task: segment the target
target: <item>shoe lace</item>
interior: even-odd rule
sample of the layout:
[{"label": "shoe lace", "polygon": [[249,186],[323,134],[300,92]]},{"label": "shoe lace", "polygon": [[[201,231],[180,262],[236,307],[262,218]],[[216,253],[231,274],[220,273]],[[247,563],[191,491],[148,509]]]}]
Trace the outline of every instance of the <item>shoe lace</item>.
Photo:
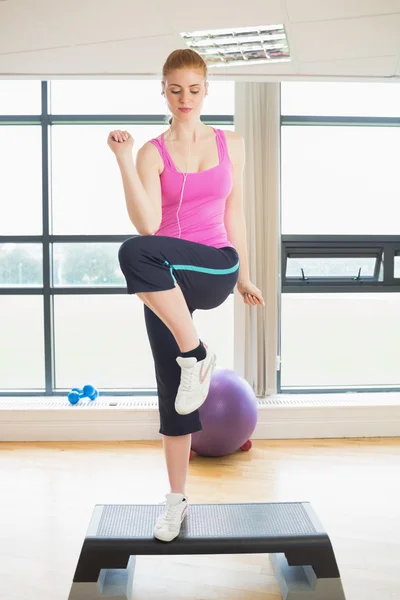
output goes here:
[{"label": "shoe lace", "polygon": [[179,505],[172,505],[166,502],[161,503],[166,506],[166,509],[163,515],[163,520],[167,521],[168,523],[173,522],[179,509]]},{"label": "shoe lace", "polygon": [[194,374],[195,370],[192,366],[191,368],[185,367],[187,368],[182,368],[181,377],[181,389],[182,389],[189,392],[193,390],[195,381]]}]

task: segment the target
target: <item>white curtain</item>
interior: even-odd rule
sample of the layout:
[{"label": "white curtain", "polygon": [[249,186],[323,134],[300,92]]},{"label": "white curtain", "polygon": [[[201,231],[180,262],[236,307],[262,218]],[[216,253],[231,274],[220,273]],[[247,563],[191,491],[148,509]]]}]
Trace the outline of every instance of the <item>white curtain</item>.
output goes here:
[{"label": "white curtain", "polygon": [[280,232],[280,84],[272,82],[235,82],[235,130],[244,137],[246,152],[243,195],[247,232],[250,278],[263,294],[266,306],[248,307],[236,300],[236,308],[241,311],[242,327],[235,340],[236,344],[242,336],[243,354],[243,375],[253,388],[258,398],[276,393],[276,381],[278,346],[278,333]]}]

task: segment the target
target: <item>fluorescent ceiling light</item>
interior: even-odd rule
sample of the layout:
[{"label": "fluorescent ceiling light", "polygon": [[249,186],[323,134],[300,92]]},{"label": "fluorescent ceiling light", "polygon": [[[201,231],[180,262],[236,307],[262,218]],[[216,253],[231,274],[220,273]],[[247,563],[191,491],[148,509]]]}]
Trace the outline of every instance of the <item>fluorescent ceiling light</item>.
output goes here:
[{"label": "fluorescent ceiling light", "polygon": [[290,62],[290,54],[285,30],[283,25],[267,25],[269,26],[248,27],[224,29],[204,31],[182,32],[181,35],[188,47],[198,52],[204,59],[209,67],[222,67],[247,64],[256,64],[274,62]]}]

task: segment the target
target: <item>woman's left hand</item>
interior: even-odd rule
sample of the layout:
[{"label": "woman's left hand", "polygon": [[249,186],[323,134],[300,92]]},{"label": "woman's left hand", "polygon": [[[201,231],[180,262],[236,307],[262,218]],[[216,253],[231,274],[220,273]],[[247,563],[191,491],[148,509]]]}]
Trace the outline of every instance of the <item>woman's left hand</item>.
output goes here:
[{"label": "woman's left hand", "polygon": [[252,305],[261,305],[266,306],[260,290],[249,281],[247,282],[238,282],[237,286],[238,292],[242,295],[245,304]]}]

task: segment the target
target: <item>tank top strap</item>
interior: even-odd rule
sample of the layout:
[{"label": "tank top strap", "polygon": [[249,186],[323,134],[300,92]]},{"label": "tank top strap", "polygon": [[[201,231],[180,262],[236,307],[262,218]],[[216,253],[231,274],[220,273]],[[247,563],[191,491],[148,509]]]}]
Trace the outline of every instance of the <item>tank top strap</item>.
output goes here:
[{"label": "tank top strap", "polygon": [[169,164],[169,157],[165,147],[164,140],[164,134],[162,134],[162,140],[160,140],[156,138],[151,139],[149,142],[156,146],[163,160],[164,164]]},{"label": "tank top strap", "polygon": [[161,142],[162,154],[164,162],[164,164],[168,164],[172,169],[176,170],[175,166],[169,153],[165,145],[164,131],[161,135]]},{"label": "tank top strap", "polygon": [[213,128],[216,134],[216,139],[220,162],[221,164],[227,153],[227,145],[225,135],[223,130],[221,129]]}]

